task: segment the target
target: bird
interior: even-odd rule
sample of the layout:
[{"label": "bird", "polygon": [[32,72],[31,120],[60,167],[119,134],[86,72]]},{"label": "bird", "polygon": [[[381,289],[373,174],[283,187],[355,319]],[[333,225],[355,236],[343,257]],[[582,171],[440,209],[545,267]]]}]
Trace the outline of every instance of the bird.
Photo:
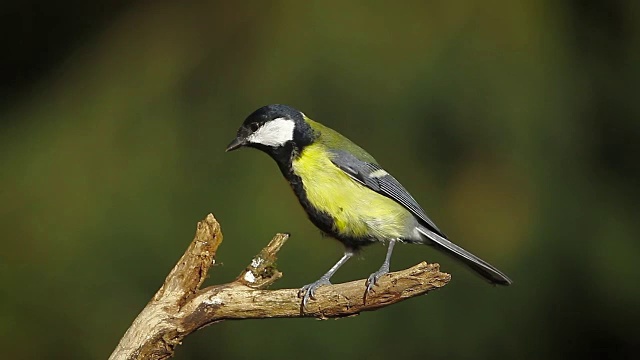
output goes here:
[{"label": "bird", "polygon": [[338,132],[311,119],[302,112],[288,105],[272,104],[257,109],[246,118],[238,130],[236,136],[226,148],[227,152],[246,147],[259,149],[273,158],[306,212],[310,221],[324,234],[341,242],[344,246],[344,254],[331,268],[316,281],[302,287],[297,295],[302,298],[302,306],[306,307],[310,299],[315,299],[316,290],[321,286],[331,284],[330,280],[337,270],[363,247],[378,242],[389,243],[383,265],[366,279],[365,295],[371,292],[381,277],[389,272],[392,253],[396,242],[429,245],[459,260],[491,283],[499,285],[509,285],[513,282],[503,272],[454,243],[438,228],[408,191],[367,152]]}]

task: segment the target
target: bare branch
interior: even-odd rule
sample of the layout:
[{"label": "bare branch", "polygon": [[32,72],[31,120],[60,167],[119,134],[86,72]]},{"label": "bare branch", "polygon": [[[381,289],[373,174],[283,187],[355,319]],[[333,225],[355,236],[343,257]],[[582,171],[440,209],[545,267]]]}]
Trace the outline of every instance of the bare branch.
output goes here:
[{"label": "bare branch", "polygon": [[135,320],[111,355],[110,359],[165,359],[172,356],[175,348],[189,334],[207,325],[227,319],[251,319],[293,317],[313,317],[323,319],[350,316],[384,307],[444,286],[450,279],[450,275],[440,272],[438,264],[428,264],[423,262],[408,269],[387,274],[380,279],[373,292],[364,299],[365,279],[322,287],[316,291],[316,299],[309,302],[307,308],[302,309],[297,289],[264,290],[283,275],[274,266],[277,253],[289,237],[287,234],[277,234],[271,241],[251,262],[233,282],[200,289],[210,267],[215,261],[215,255],[222,238],[219,225],[211,213],[203,221],[199,222],[195,237],[188,249],[167,277],[163,285]]}]

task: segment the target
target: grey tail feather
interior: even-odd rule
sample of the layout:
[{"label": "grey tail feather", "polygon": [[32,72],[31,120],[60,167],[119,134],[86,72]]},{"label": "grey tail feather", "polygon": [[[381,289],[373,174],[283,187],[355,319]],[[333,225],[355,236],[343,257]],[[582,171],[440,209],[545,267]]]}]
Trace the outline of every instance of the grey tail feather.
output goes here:
[{"label": "grey tail feather", "polygon": [[424,244],[432,245],[459,260],[491,283],[502,285],[509,285],[513,283],[505,274],[491,265],[462,248],[453,243],[445,238],[422,226],[418,226],[417,230],[428,239]]}]

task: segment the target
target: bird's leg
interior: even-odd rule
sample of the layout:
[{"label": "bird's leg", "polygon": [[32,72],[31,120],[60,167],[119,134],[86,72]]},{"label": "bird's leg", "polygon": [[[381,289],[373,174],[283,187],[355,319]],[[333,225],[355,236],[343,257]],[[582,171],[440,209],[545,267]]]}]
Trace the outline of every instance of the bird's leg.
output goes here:
[{"label": "bird's leg", "polygon": [[371,274],[368,278],[366,282],[366,288],[365,295],[370,292],[381,276],[388,273],[390,268],[390,260],[396,240],[392,238],[389,242],[388,248],[385,260],[379,270]]},{"label": "bird's leg", "polygon": [[330,279],[339,268],[345,263],[354,255],[353,251],[348,249],[345,252],[341,259],[328,271],[318,280],[310,284],[304,286],[299,290],[298,295],[299,297],[302,296],[302,304],[305,308],[310,298],[315,299],[314,295],[317,288],[323,285],[331,285]]}]

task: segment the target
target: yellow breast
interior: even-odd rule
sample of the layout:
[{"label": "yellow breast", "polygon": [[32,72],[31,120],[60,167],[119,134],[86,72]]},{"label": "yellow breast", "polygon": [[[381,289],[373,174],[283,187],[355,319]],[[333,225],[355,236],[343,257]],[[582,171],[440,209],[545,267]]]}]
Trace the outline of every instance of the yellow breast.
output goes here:
[{"label": "yellow breast", "polygon": [[300,156],[292,162],[293,170],[302,180],[306,195],[310,203],[318,209],[333,217],[335,230],[344,236],[361,237],[372,236],[380,240],[405,237],[411,231],[410,227],[415,221],[411,213],[401,205],[390,199],[377,193],[354,180],[332,163],[324,146],[317,144],[313,144],[306,147]]}]

